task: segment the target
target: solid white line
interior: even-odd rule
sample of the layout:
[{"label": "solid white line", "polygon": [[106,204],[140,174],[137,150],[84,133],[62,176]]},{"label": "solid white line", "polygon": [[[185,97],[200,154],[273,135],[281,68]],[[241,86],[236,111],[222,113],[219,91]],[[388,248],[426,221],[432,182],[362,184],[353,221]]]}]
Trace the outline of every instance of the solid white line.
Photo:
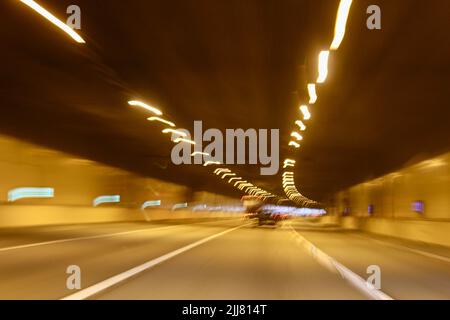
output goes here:
[{"label": "solid white line", "polygon": [[380,290],[377,289],[366,281],[361,277],[334,259],[322,251],[297,232],[290,224],[289,226],[291,230],[298,239],[302,245],[318,263],[332,271],[339,273],[343,279],[347,280],[348,282],[367,296],[372,299],[379,300],[394,300],[394,299]]},{"label": "solid white line", "polygon": [[404,246],[396,244],[394,244],[381,240],[373,238],[360,235],[353,235],[364,239],[368,239],[378,243],[398,249],[411,252],[414,253],[439,260],[449,263],[450,263],[450,258],[448,257],[443,256],[416,249],[414,249]]},{"label": "solid white line", "polygon": [[115,285],[149,269],[174,257],[203,244],[247,225],[247,224],[232,228],[202,239],[178,249],[133,268],[129,270],[107,279],[89,287],[81,290],[71,295],[62,298],[61,300],[81,300],[86,299],[103,291]]},{"label": "solid white line", "polygon": [[177,225],[173,226],[168,226],[155,228],[151,228],[141,229],[116,233],[106,234],[91,236],[79,237],[75,238],[63,239],[49,241],[36,243],[22,245],[0,248],[0,252],[29,248],[40,246],[56,244],[64,243],[69,242],[87,240],[105,238],[125,235],[142,232],[154,230],[154,231],[168,229],[178,227],[184,225]]}]

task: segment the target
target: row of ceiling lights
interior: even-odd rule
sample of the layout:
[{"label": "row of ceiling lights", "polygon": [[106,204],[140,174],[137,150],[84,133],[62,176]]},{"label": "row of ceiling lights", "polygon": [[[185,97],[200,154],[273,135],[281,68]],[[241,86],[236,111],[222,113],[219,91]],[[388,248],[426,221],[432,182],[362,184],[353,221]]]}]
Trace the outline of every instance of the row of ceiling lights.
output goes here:
[{"label": "row of ceiling lights", "polygon": [[[165,134],[170,133],[174,143],[188,143],[193,145],[197,144],[192,140],[186,139],[187,134],[179,130],[174,129],[176,126],[174,122],[162,118],[163,112],[157,108],[139,100],[132,100],[128,101],[129,105],[141,108],[155,115],[147,118],[147,121],[158,122],[166,126],[161,132]],[[228,169],[224,168],[220,168],[213,171],[217,176],[222,174],[222,178],[231,177],[228,181],[230,183],[234,182],[233,186],[250,195],[260,197],[264,199],[271,198],[276,196],[244,180],[240,177],[238,177]],[[85,44],[85,40],[75,31],[64,23],[43,7],[33,0],[18,0],[27,5],[52,23],[70,36],[74,40],[78,43]],[[221,165],[221,163],[216,161],[206,161],[202,166],[217,165]],[[198,151],[194,151],[191,156],[201,155],[204,156],[209,156],[208,153]]]},{"label": "row of ceiling lights", "polygon": [[264,200],[271,198],[277,198],[277,196],[263,189],[258,187],[251,183],[245,180],[241,177],[227,168],[218,168],[214,170],[214,174],[218,175],[223,180],[227,181],[227,183],[231,184],[236,188],[252,196],[258,197]]},{"label": "row of ceiling lights", "polygon": [[[339,48],[344,38],[348,18],[352,2],[352,0],[341,0],[338,8],[333,40],[330,46],[329,50],[324,50],[319,53],[318,60],[318,76],[315,83],[310,83],[307,85],[307,89],[309,97],[309,105],[305,104],[302,104],[299,109],[302,116],[302,120],[296,120],[295,123],[299,131],[301,132],[306,130],[306,122],[311,119],[311,113],[308,106],[315,104],[318,98],[316,90],[316,84],[324,84],[328,75],[328,62],[330,54],[330,50],[335,51]],[[285,193],[290,200],[300,205],[314,205],[316,202],[305,197],[298,191],[295,185],[295,179],[293,170],[295,169],[295,160],[286,159],[283,168],[285,170],[282,177],[282,183]],[[303,137],[299,132],[294,130],[291,134],[292,139],[288,145],[294,149],[298,149],[301,147],[300,143],[303,139]]]}]

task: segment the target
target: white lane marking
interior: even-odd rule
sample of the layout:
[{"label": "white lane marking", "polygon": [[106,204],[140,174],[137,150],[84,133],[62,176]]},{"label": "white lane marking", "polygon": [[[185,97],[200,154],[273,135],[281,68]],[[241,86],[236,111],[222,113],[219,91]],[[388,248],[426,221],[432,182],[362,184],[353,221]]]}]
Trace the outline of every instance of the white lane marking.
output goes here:
[{"label": "white lane marking", "polygon": [[29,244],[0,248],[0,252],[29,248],[40,246],[56,244],[69,242],[96,239],[111,237],[126,235],[136,233],[150,231],[152,230],[157,231],[174,228],[182,226],[192,225],[197,223],[191,224],[182,224],[178,225],[153,228],[148,228],[121,232],[115,233],[81,237],[65,239],[61,239],[43,242]]},{"label": "white lane marking", "polygon": [[318,263],[325,267],[333,272],[339,273],[343,279],[347,280],[348,282],[367,296],[372,299],[379,300],[394,300],[394,299],[380,290],[377,289],[368,283],[361,277],[334,259],[322,251],[297,232],[291,225],[289,227],[294,234],[297,238],[300,243],[312,256]]},{"label": "white lane marking", "polygon": [[81,290],[71,295],[62,298],[61,300],[81,300],[86,299],[122,282],[157,265],[185,252],[221,236],[248,225],[248,224],[234,227],[208,237],[202,239],[178,249],[133,268],[129,270],[107,279],[89,287]]},{"label": "white lane marking", "polygon": [[416,249],[414,249],[404,246],[396,244],[393,244],[382,240],[376,239],[373,238],[360,235],[352,235],[358,237],[359,237],[363,239],[367,239],[388,246],[402,250],[408,251],[414,253],[439,260],[449,263],[450,263],[450,258],[448,257],[443,256]]}]

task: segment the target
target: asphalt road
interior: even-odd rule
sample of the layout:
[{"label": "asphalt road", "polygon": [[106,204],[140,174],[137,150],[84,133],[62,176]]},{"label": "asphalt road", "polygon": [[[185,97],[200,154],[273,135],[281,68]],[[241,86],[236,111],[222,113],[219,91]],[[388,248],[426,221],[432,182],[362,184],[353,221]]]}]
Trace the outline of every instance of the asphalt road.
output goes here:
[{"label": "asphalt road", "polygon": [[[394,299],[423,298],[450,299],[450,261],[446,260],[450,255],[447,248],[424,247],[417,244],[314,226],[297,221],[289,221],[278,227],[258,227],[244,220],[226,220],[143,223],[125,223],[38,227],[0,230],[0,299],[57,299],[88,292],[85,298],[94,299],[368,299],[368,295],[351,281],[345,280],[337,273],[325,267],[296,239],[294,230],[363,279],[367,279],[366,269],[368,265],[376,264],[380,266],[382,274],[382,291]],[[82,291],[78,292],[66,288],[67,275],[66,270],[69,265],[80,266]]]}]

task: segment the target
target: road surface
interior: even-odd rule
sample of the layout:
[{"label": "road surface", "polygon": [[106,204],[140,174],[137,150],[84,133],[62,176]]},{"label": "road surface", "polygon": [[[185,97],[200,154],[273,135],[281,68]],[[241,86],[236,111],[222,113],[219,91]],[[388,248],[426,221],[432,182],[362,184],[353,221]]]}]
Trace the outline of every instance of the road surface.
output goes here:
[{"label": "road surface", "polygon": [[[450,299],[450,250],[364,234],[317,226],[301,220],[289,220],[277,227],[259,227],[250,222],[239,219],[222,220],[203,220],[53,226],[0,230],[0,299],[50,299],[73,298],[98,299],[368,299],[373,298],[356,282],[325,266],[321,260],[298,239],[298,235],[314,246],[331,260],[338,262],[363,281],[368,277],[366,270],[369,265],[378,265],[381,270],[381,292],[392,299]],[[82,291],[70,290],[65,286],[69,275],[65,272],[70,265],[80,266]]]}]

